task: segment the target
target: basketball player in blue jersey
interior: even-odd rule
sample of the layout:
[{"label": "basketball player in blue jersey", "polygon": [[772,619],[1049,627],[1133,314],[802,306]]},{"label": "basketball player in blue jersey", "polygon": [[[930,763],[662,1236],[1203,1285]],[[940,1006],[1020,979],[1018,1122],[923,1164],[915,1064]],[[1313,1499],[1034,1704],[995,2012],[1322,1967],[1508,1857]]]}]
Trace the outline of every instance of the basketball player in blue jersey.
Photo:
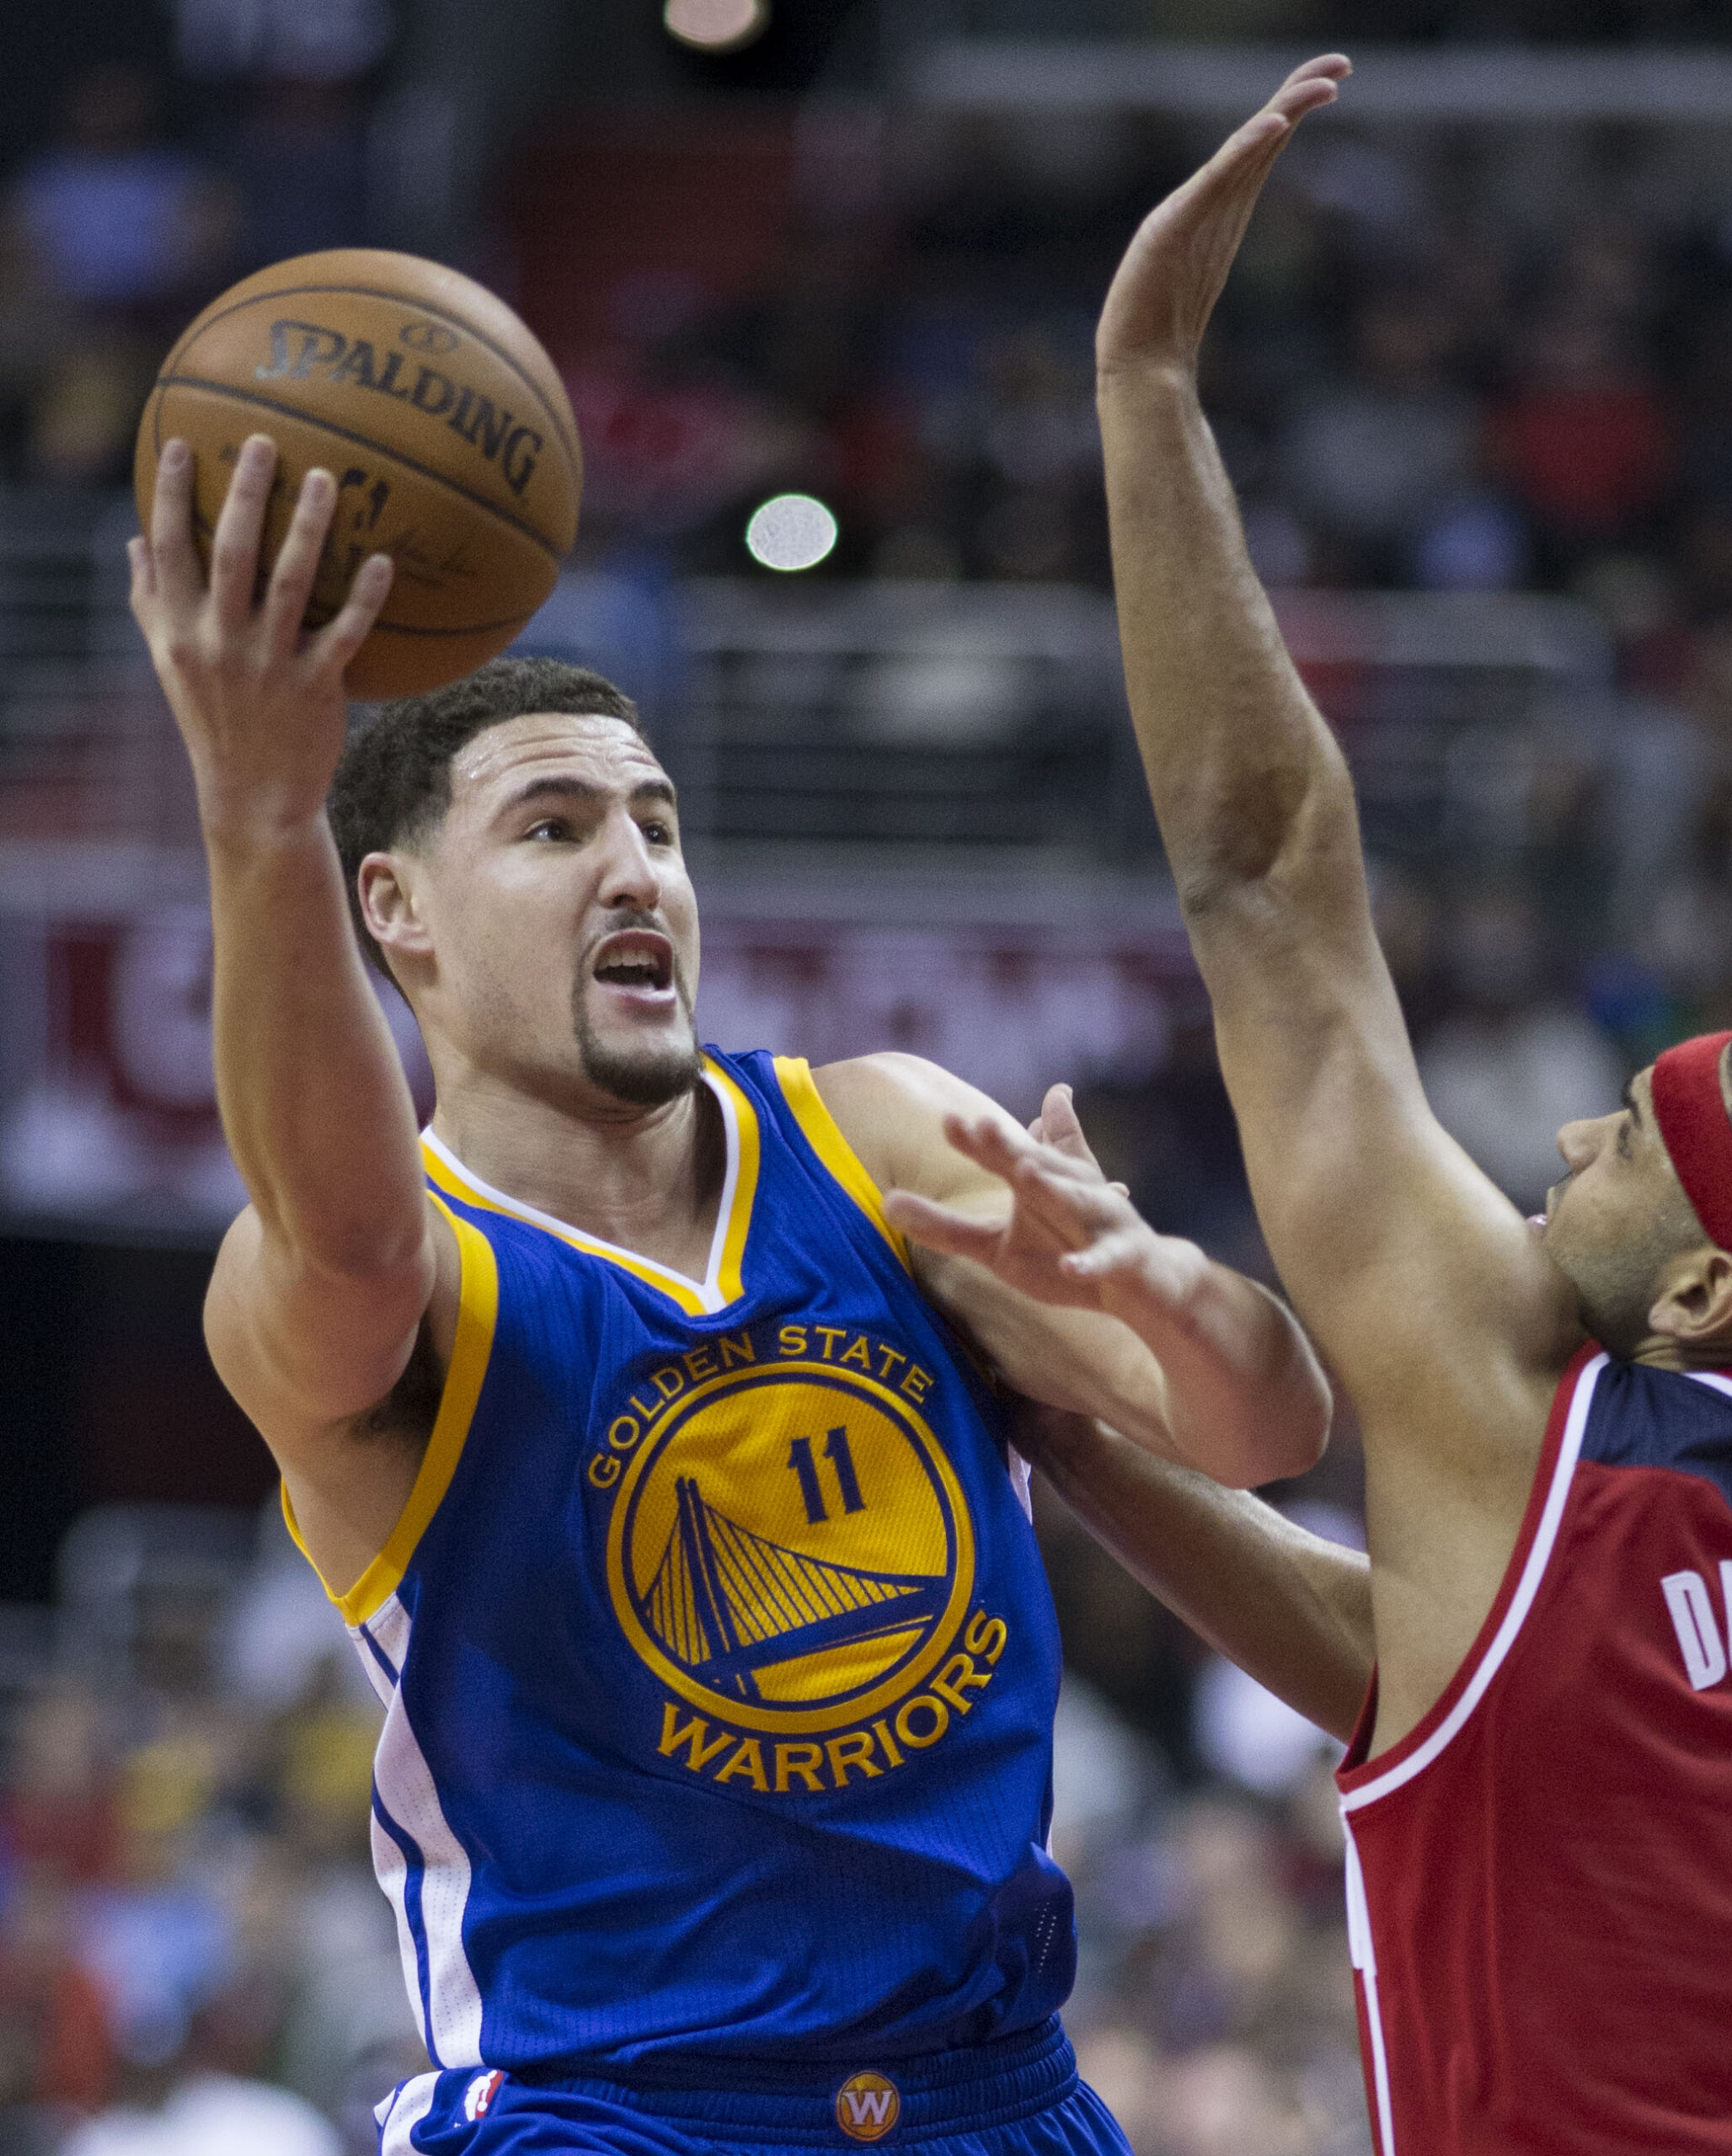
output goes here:
[{"label": "basketball player in blue jersey", "polygon": [[[948,1074],[901,1055],[830,1065],[699,1050],[692,1029],[699,935],[671,788],[621,693],[579,669],[511,660],[387,712],[346,750],[343,672],[384,599],[389,563],[367,562],[337,617],[312,636],[300,628],[335,488],[311,474],[262,596],[257,554],[275,451],[256,436],[240,452],[205,578],[192,541],[190,454],[165,449],[149,537],[132,542],[133,604],[191,757],[209,864],[215,937],[215,1060],[226,1132],[252,1200],[222,1242],[206,1312],[212,1359],[280,1462],[290,1521],[340,1607],[388,1713],[377,1760],[372,1842],[432,2068],[380,2109],[389,2156],[957,2141],[974,2152],[1124,2149],[1058,2025],[1074,1962],[1070,1890],[1045,1851],[1059,1646],[996,1385],[1107,1420],[1152,1460],[1243,1486],[1303,1469],[1324,1442],[1328,1396],[1308,1346],[1277,1301],[1179,1242],[1109,1305],[1045,1310],[1016,1284],[1045,1273],[1040,1230],[1005,1225],[988,1264],[911,1252],[884,1209],[894,1193],[1009,1223],[1004,1184],[946,1143],[944,1116],[998,1113]],[[433,1125],[421,1134],[350,915],[416,1013],[437,1083]],[[1337,1652],[1298,1555],[1275,1550],[1266,1625]],[[1056,1095],[1050,1169],[1104,1188]]]}]

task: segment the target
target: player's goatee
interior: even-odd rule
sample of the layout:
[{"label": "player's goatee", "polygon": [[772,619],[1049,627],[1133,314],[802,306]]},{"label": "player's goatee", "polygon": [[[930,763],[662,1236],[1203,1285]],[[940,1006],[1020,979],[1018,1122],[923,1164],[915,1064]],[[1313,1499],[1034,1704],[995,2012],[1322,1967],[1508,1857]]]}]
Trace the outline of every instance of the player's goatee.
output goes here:
[{"label": "player's goatee", "polygon": [[633,1105],[647,1108],[663,1106],[693,1091],[702,1080],[702,1059],[696,1037],[692,1003],[678,960],[675,961],[674,984],[687,1028],[685,1041],[628,1049],[602,1042],[591,1022],[585,1001],[585,979],[580,976],[573,991],[573,1026],[585,1078],[598,1089]]}]

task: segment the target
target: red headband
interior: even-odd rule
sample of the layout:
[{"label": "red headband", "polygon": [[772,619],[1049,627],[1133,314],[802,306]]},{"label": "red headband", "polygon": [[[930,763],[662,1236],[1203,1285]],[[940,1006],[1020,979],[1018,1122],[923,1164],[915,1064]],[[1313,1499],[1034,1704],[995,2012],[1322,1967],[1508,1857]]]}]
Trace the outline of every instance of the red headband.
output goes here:
[{"label": "red headband", "polygon": [[1732,1251],[1732,1125],[1723,1096],[1719,1074],[1720,1059],[1732,1032],[1695,1037],[1661,1054],[1653,1065],[1652,1099],[1660,1131],[1676,1173],[1704,1230],[1717,1246]]}]

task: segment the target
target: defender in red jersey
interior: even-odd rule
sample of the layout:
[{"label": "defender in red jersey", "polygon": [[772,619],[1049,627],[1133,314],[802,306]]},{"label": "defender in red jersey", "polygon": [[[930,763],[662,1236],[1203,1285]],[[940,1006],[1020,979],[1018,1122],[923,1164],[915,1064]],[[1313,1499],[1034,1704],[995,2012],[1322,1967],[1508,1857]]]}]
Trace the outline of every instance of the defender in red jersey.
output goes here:
[{"label": "defender in red jersey", "polygon": [[[1371,921],[1351,784],[1343,757],[1292,667],[1245,551],[1234,502],[1196,393],[1197,349],[1266,174],[1300,118],[1334,98],[1346,61],[1311,61],[1137,232],[1107,298],[1096,345],[1119,608],[1132,711],[1163,837],[1207,988],[1259,1216],[1284,1283],[1355,1402],[1364,1433],[1377,1678],[1341,1780],[1369,2092],[1381,2156],[1622,2156],[1732,2150],[1732,1154],[1724,1037],[1687,1043],[1635,1078],[1620,1111],[1568,1125],[1558,1139],[1569,1172],[1541,1223],[1524,1223],[1430,1113]],[[1021,1214],[1048,1234],[1045,1294],[1056,1301],[1158,1278],[1173,1257],[1117,1193],[1069,1185],[979,1125],[954,1125],[952,1142],[1012,1179]],[[893,1203],[906,1230],[991,1262],[988,1237],[955,1216],[906,1197]]]}]

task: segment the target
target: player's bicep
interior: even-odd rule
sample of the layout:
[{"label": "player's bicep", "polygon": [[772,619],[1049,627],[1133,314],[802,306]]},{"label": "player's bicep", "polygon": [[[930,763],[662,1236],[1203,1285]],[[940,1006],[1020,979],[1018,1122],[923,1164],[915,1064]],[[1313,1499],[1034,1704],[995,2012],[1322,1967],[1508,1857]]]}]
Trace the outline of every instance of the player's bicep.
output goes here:
[{"label": "player's bicep", "polygon": [[1386,1374],[1432,1361],[1456,1369],[1467,1353],[1482,1360],[1500,1349],[1518,1364],[1539,1369],[1565,1355],[1573,1324],[1566,1285],[1516,1209],[1438,1123],[1426,1101],[1388,974],[1374,947],[1356,965],[1337,953],[1294,954],[1281,992],[1217,997],[1217,1037],[1260,1221],[1280,1276],[1302,1316],[1363,1407]]},{"label": "player's bicep", "polygon": [[232,1224],[218,1253],[205,1305],[206,1340],[217,1374],[279,1458],[316,1475],[321,1458],[339,1447],[347,1424],[387,1398],[401,1378],[426,1322],[437,1335],[449,1333],[458,1300],[460,1262],[452,1230],[429,1202],[423,1245],[399,1264],[358,1279],[308,1267],[268,1231],[250,1206]]}]

